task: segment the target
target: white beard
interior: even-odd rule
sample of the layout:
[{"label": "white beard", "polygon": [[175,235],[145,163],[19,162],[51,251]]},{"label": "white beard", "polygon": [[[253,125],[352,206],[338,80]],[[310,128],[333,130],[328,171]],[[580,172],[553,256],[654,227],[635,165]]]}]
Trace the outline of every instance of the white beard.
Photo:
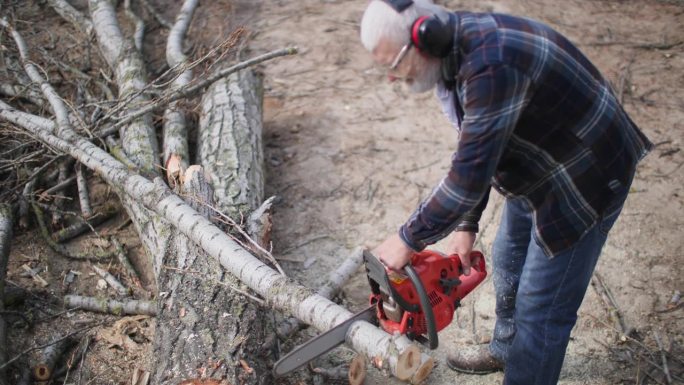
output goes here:
[{"label": "white beard", "polygon": [[426,61],[424,70],[410,82],[406,83],[408,90],[412,93],[422,93],[433,89],[441,78],[441,61],[437,60],[429,60]]}]

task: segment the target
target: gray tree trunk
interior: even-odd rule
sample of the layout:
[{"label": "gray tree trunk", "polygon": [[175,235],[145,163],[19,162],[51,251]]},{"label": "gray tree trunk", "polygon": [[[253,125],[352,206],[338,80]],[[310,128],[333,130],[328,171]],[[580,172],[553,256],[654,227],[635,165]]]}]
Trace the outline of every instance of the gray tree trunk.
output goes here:
[{"label": "gray tree trunk", "polygon": [[[212,379],[227,379],[229,383],[249,384],[270,383],[268,360],[263,359],[259,350],[272,326],[267,309],[232,288],[247,290],[241,282],[224,270],[218,260],[209,256],[178,230],[174,229],[171,235],[171,243],[162,265],[157,269],[160,291],[165,293],[159,302],[154,350],[157,361],[151,377],[153,383],[174,384],[197,377],[197,369],[206,366]],[[219,81],[217,86],[211,87],[203,97],[203,111],[207,111],[200,123],[201,167],[191,166],[186,173],[180,195],[199,212],[208,219],[213,213],[206,205],[217,207],[239,223],[241,214],[246,215],[257,206],[263,196],[263,184],[261,134],[261,103],[260,84],[251,73],[244,71],[227,82]],[[208,181],[221,192],[217,195]],[[215,366],[207,368],[213,362]]]}]

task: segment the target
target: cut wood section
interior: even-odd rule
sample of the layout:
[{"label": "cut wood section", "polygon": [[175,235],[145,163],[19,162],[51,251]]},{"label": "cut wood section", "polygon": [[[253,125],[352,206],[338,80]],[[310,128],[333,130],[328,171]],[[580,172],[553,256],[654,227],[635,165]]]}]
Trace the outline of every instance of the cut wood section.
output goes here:
[{"label": "cut wood section", "polygon": [[356,354],[350,363],[348,374],[349,385],[361,385],[364,383],[367,371],[366,366],[366,360],[362,355]]},{"label": "cut wood section", "polygon": [[[247,214],[258,207],[264,200],[263,152],[262,145],[262,88],[261,79],[248,69],[233,74],[212,84],[202,97],[199,127],[198,152],[200,162],[208,176],[218,203],[218,209],[225,214],[232,217],[237,213]],[[225,204],[221,202],[234,202],[234,204]]]}]

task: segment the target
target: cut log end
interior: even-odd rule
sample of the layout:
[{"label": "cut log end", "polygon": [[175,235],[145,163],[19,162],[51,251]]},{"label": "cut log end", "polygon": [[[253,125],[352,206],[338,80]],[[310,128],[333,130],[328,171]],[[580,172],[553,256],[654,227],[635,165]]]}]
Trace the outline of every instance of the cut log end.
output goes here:
[{"label": "cut log end", "polygon": [[406,381],[410,379],[417,371],[421,364],[421,352],[419,348],[415,345],[409,345],[404,351],[400,353],[397,360],[396,369],[396,377],[401,380]]},{"label": "cut log end", "polygon": [[430,374],[435,365],[434,359],[426,354],[421,354],[421,362],[419,367],[412,377],[410,382],[413,384],[420,384],[424,382]]},{"label": "cut log end", "polygon": [[51,371],[47,364],[39,364],[34,367],[33,372],[33,373],[35,380],[40,381],[46,381],[50,379],[51,375]]},{"label": "cut log end", "polygon": [[365,359],[361,354],[356,354],[350,363],[348,374],[349,385],[359,385],[363,384],[366,376],[366,363]]},{"label": "cut log end", "polygon": [[183,184],[183,176],[185,171],[182,166],[182,160],[180,156],[176,154],[171,154],[168,158],[165,165],[166,171],[167,180],[172,189],[176,187]]}]

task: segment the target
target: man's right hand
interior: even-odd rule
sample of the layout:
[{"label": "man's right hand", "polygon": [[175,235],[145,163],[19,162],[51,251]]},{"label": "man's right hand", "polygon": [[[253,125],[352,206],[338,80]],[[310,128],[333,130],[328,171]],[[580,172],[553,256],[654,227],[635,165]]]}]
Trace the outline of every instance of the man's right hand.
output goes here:
[{"label": "man's right hand", "polygon": [[466,276],[470,274],[471,262],[470,257],[476,237],[476,233],[465,231],[455,231],[450,239],[446,250],[448,255],[458,254],[460,259],[463,272]]}]

